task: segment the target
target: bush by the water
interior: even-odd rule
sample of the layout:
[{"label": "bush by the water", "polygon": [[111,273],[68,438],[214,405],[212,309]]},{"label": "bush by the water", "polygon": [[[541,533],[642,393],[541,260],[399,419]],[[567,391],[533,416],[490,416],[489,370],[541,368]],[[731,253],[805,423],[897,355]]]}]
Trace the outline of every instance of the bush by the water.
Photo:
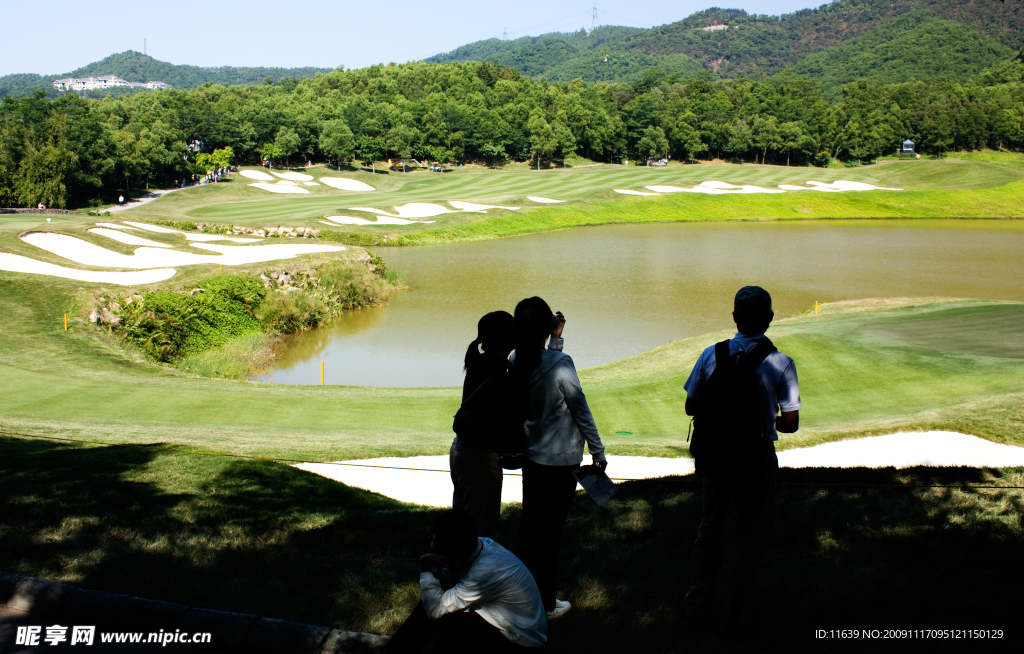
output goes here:
[{"label": "bush by the water", "polygon": [[174,362],[222,347],[235,339],[260,334],[288,334],[310,329],[349,310],[382,303],[402,278],[397,272],[388,270],[380,257],[373,255],[369,266],[345,261],[330,261],[313,270],[295,273],[294,281],[285,287],[268,289],[260,278],[242,274],[219,274],[203,280],[190,292],[159,291],[144,293],[124,302],[117,330],[130,343],[157,361]]}]

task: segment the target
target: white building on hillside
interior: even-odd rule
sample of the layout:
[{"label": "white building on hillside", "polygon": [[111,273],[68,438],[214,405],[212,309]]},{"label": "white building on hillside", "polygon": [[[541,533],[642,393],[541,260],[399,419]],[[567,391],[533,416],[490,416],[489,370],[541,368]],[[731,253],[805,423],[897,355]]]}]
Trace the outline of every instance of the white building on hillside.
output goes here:
[{"label": "white building on hillside", "polygon": [[99,77],[75,78],[65,78],[56,80],[52,83],[55,89],[63,91],[76,91],[99,90],[117,87],[138,87],[158,90],[172,87],[162,81],[150,81],[145,83],[137,82],[129,82],[114,75],[106,75]]}]

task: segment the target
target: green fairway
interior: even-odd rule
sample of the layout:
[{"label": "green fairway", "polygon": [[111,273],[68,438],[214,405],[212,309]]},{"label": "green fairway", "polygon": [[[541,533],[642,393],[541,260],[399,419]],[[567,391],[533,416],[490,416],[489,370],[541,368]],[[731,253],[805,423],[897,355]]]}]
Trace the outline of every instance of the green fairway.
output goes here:
[{"label": "green fairway", "polygon": [[[71,281],[42,285],[35,279],[5,274],[0,284],[0,319],[5,337],[0,345],[0,391],[6,397],[0,419],[6,432],[46,434],[121,443],[166,443],[205,450],[322,461],[339,459],[445,453],[451,438],[451,418],[458,405],[458,388],[390,389],[362,387],[282,386],[194,377],[126,354],[73,314],[69,332],[62,329],[61,316],[85,288]],[[768,332],[780,348],[798,361],[804,406],[800,433],[779,443],[784,448],[897,429],[949,428],[972,433],[997,441],[1024,444],[1021,430],[1024,359],[937,348],[940,343],[908,340],[902,332],[884,335],[911,320],[917,330],[932,323],[958,346],[966,338],[978,343],[988,322],[956,318],[983,310],[997,313],[995,340],[1019,338],[1023,305],[999,303],[921,301],[893,309],[854,310],[848,302],[836,309],[824,304],[823,312],[781,321]],[[702,348],[730,334],[721,333],[676,342],[629,359],[581,371],[581,377],[610,453],[685,457],[688,420],[683,411],[683,383]]]},{"label": "green fairway", "polygon": [[[577,225],[613,222],[742,219],[929,217],[1021,217],[1024,170],[1013,158],[993,156],[988,160],[937,160],[885,161],[875,165],[846,168],[817,168],[711,163],[654,168],[605,164],[570,169],[495,171],[474,167],[443,174],[429,172],[369,174],[361,170],[335,171],[321,166],[301,170],[315,178],[341,176],[366,182],[379,190],[372,192],[343,192],[325,186],[309,187],[310,195],[280,196],[247,185],[250,180],[234,174],[229,182],[182,190],[122,214],[143,220],[196,220],[252,226],[305,225],[345,232],[367,232],[380,235],[409,234],[402,242],[409,244],[498,237]],[[643,190],[646,185],[692,185],[711,180],[775,189],[780,184],[805,185],[807,181],[852,181],[905,190],[832,193],[807,191],[773,195],[713,195],[687,194],[640,198],[617,195],[612,188]],[[434,223],[407,225],[327,227],[318,221],[327,215],[347,215],[373,219],[371,213],[352,211],[352,207],[370,207],[389,212],[396,206],[411,202],[444,203],[453,199],[521,208],[516,212],[450,213],[428,218]],[[525,199],[529,194],[564,201],[568,204],[544,206]]]}]

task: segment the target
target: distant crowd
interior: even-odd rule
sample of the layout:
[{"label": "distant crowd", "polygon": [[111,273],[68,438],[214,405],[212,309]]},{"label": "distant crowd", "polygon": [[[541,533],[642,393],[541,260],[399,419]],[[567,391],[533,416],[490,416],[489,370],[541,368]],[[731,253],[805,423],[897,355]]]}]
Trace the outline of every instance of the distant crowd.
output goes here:
[{"label": "distant crowd", "polygon": [[[431,652],[487,653],[545,648],[548,640],[548,623],[572,610],[571,602],[557,598],[562,531],[575,496],[578,480],[590,475],[604,477],[608,464],[602,441],[571,357],[563,353],[565,317],[537,296],[520,301],[513,316],[501,310],[481,317],[477,337],[466,350],[462,404],[452,425],[456,435],[449,452],[454,506],[435,522],[428,552],[420,557],[420,603],[387,645],[392,654]],[[746,286],[734,298],[735,337],[705,348],[684,385],[686,414],[694,416],[692,450],[698,475],[703,477],[703,510],[692,551],[690,584],[681,599],[689,628],[742,636],[756,627],[748,602],[765,543],[773,528],[778,461],[773,447],[779,432],[794,433],[799,427],[800,396],[793,359],[778,351],[765,334],[774,316],[770,294],[760,287]],[[522,469],[522,514],[513,552],[498,542],[503,470]],[[739,546],[726,587],[724,606],[714,606],[723,554],[726,515],[732,508],[736,510]],[[593,463],[581,467],[586,445]]]}]

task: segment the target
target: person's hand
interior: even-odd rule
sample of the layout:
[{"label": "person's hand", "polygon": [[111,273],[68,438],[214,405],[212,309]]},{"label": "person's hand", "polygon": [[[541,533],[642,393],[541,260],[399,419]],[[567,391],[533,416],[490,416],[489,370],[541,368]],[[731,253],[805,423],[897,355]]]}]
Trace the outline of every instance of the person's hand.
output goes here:
[{"label": "person's hand", "polygon": [[566,322],[562,312],[558,311],[553,317],[552,323],[551,336],[555,338],[560,338]]},{"label": "person's hand", "polygon": [[600,471],[604,472],[607,467],[607,460],[598,461],[593,459],[593,465],[599,469]]},{"label": "person's hand", "polygon": [[439,554],[431,553],[421,555],[420,560],[421,573],[430,571],[434,568],[450,568],[454,567],[454,563],[449,558]]}]

